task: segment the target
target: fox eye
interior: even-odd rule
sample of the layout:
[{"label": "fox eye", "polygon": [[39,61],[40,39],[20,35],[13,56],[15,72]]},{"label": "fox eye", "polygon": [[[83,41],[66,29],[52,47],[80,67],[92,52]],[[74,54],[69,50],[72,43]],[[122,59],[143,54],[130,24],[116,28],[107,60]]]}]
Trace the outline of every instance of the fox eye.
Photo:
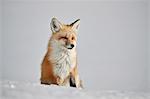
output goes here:
[{"label": "fox eye", "polygon": [[67,39],[67,37],[60,37],[60,39]]},{"label": "fox eye", "polygon": [[76,37],[72,37],[72,40],[76,39],[74,38]]}]

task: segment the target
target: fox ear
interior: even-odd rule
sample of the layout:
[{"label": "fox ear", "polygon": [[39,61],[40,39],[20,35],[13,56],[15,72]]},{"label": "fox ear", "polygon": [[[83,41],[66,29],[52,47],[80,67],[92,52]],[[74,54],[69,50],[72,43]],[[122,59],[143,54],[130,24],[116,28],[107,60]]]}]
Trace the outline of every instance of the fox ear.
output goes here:
[{"label": "fox ear", "polygon": [[80,19],[77,19],[77,20],[70,24],[71,27],[72,25],[72,29],[76,31],[78,30],[80,22]]},{"label": "fox ear", "polygon": [[58,32],[62,27],[62,25],[56,18],[52,18],[51,23],[50,22],[51,29],[53,33]]}]

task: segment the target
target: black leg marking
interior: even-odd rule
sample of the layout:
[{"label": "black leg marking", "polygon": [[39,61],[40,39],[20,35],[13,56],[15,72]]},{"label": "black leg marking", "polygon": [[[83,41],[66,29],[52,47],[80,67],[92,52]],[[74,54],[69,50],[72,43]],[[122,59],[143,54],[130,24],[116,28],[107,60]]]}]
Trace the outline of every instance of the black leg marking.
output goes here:
[{"label": "black leg marking", "polygon": [[72,87],[76,87],[75,80],[76,79],[72,76],[70,76],[70,86]]}]

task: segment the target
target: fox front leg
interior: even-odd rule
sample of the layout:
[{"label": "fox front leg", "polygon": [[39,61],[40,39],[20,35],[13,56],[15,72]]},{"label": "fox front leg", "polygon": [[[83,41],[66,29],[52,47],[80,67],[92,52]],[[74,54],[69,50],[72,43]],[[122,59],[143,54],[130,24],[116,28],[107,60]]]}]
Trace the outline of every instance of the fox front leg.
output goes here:
[{"label": "fox front leg", "polygon": [[78,76],[74,76],[70,74],[70,87],[83,88],[82,80],[79,80],[79,76],[77,75]]},{"label": "fox front leg", "polygon": [[83,88],[82,82],[79,78],[78,69],[77,71],[77,66],[71,71],[70,76],[70,86],[78,88]]}]

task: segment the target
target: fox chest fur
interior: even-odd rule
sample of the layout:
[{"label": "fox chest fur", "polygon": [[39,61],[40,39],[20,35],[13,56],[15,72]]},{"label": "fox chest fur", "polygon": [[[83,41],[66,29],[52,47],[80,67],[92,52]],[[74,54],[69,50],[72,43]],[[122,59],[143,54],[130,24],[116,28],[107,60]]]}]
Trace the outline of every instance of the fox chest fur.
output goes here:
[{"label": "fox chest fur", "polygon": [[67,50],[57,44],[57,42],[53,41],[51,41],[51,46],[53,50],[52,50],[50,54],[49,52],[49,61],[51,61],[53,65],[53,72],[55,76],[59,76],[61,79],[65,79],[68,75],[69,76],[70,73],[73,68],[75,67],[76,63],[76,54],[75,50]]}]

